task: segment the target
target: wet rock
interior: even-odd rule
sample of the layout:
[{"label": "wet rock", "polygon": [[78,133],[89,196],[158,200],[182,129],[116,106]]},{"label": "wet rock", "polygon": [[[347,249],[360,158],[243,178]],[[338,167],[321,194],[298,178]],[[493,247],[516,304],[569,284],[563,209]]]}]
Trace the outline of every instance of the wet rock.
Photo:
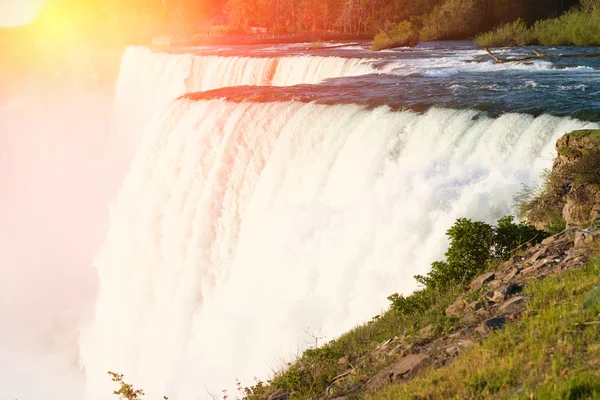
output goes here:
[{"label": "wet rock", "polygon": [[489,272],[479,276],[473,280],[470,286],[472,290],[478,290],[482,288],[487,283],[492,281],[495,277],[495,273],[491,272]]},{"label": "wet rock", "polygon": [[503,317],[495,317],[487,320],[477,327],[477,331],[483,335],[486,335],[493,330],[502,329],[505,325],[507,320]]}]

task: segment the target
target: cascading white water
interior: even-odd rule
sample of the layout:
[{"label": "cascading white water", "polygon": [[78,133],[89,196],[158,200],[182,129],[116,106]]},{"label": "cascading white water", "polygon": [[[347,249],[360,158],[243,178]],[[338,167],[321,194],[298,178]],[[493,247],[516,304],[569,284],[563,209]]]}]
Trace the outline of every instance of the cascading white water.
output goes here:
[{"label": "cascading white water", "polygon": [[171,54],[152,51],[143,47],[128,47],[124,54],[116,92],[116,101],[118,141],[129,140],[135,147],[147,123],[156,114],[161,112],[168,103],[177,97],[191,92],[245,85],[268,86],[286,86],[317,83],[329,78],[361,75],[375,72],[365,59],[355,58],[307,56],[267,57],[230,57],[188,54]]},{"label": "cascading white water", "polygon": [[384,106],[371,110],[355,105],[324,105],[312,103],[229,103],[223,100],[202,101],[176,100],[148,127],[112,212],[107,240],[96,264],[101,284],[95,319],[82,338],[82,358],[88,377],[88,397],[103,398],[111,391],[106,370],[120,371],[151,397],[166,394],[180,400],[193,399],[233,386],[236,378],[250,385],[254,376],[263,378],[304,344],[304,330],[323,333],[329,340],[387,307],[386,297],[394,292],[410,293],[416,286],[412,275],[426,272],[431,262],[441,257],[447,245],[445,232],[458,216],[491,221],[510,212],[513,197],[523,183],[534,184],[543,168],[551,164],[555,139],[566,132],[591,125],[567,118],[509,114],[493,119],[468,110],[433,109],[424,114],[407,111],[395,112]]}]

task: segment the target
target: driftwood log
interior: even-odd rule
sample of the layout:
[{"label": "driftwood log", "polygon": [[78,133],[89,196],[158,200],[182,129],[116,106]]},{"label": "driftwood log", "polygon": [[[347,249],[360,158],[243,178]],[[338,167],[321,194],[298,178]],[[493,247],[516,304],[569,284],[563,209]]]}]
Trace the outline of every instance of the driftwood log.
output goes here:
[{"label": "driftwood log", "polygon": [[518,58],[506,58],[502,59],[493,54],[489,49],[490,48],[485,48],[485,51],[493,58],[495,63],[518,62],[532,60],[549,58],[568,57],[600,57],[600,53],[593,53],[571,54],[546,54],[534,49],[533,51],[535,55],[530,56],[526,56]]}]

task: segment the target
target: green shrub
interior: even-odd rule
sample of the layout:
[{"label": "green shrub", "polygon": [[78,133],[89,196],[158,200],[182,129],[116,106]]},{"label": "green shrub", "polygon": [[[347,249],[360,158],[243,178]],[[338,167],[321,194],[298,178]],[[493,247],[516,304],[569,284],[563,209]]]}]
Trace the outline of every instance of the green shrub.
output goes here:
[{"label": "green shrub", "polygon": [[537,244],[549,234],[522,223],[516,224],[512,216],[506,216],[497,221],[496,227],[483,222],[461,218],[446,232],[451,242],[446,254],[446,261],[434,261],[427,276],[416,275],[415,279],[425,287],[406,297],[396,293],[388,297],[391,309],[400,315],[410,315],[426,311],[441,293],[465,284],[482,272],[495,260],[501,260],[508,259],[514,252],[525,244]]},{"label": "green shrub", "polygon": [[446,253],[446,261],[437,261],[433,263],[430,271],[426,276],[416,275],[415,279],[426,287],[442,289],[455,284],[463,283],[471,279],[487,267],[491,257],[491,250],[494,233],[491,225],[478,221],[474,222],[468,219],[460,218],[455,223],[447,232],[450,242],[450,246]]},{"label": "green shrub", "polygon": [[405,315],[406,316],[423,312],[429,309],[432,304],[435,303],[437,297],[431,288],[426,288],[421,290],[417,291],[406,297],[397,293],[393,294],[387,298],[390,302],[390,309],[401,315]]},{"label": "green shrub", "polygon": [[517,250],[526,244],[530,243],[534,244],[544,239],[550,235],[547,232],[541,231],[531,226],[527,225],[522,222],[518,224],[514,223],[514,218],[511,216],[506,216],[497,221],[497,225],[494,229],[493,246],[492,253],[494,258],[506,260]]},{"label": "green shrub", "polygon": [[419,34],[415,26],[410,22],[404,21],[395,25],[391,30],[387,31],[381,32],[375,36],[371,48],[373,50],[379,50],[407,46],[415,46],[419,40]]},{"label": "green shrub", "polygon": [[505,46],[524,46],[534,44],[537,42],[536,37],[533,32],[521,18],[514,21],[503,25],[489,32],[477,35],[475,43],[482,47]]},{"label": "green shrub", "polygon": [[518,46],[536,44],[548,46],[567,45],[590,46],[600,45],[600,9],[598,0],[589,0],[582,2],[579,8],[570,11],[558,17],[538,21],[530,28],[520,19],[497,28],[489,32],[478,35],[475,40],[478,45],[486,47],[491,46]]}]

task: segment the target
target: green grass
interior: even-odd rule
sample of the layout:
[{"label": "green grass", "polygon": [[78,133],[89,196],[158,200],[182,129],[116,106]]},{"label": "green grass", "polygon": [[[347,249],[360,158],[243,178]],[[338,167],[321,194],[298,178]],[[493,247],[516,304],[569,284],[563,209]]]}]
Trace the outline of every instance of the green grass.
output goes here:
[{"label": "green grass", "polygon": [[358,327],[338,338],[316,349],[308,349],[294,362],[289,365],[268,382],[255,390],[249,389],[247,399],[259,398],[278,389],[282,389],[289,393],[292,399],[303,399],[321,396],[331,386],[337,376],[352,369],[353,373],[332,387],[329,391],[343,390],[354,384],[363,384],[375,373],[395,359],[395,354],[387,356],[388,352],[394,348],[400,341],[391,345],[382,352],[383,354],[377,357],[370,357],[378,344],[400,336],[403,343],[420,340],[420,329],[431,325],[433,329],[431,335],[436,336],[447,334],[458,323],[458,319],[443,315],[445,308],[453,302],[463,288],[456,288],[436,293],[434,302],[425,312],[402,315],[389,310],[373,321]]},{"label": "green grass", "polygon": [[591,139],[595,142],[600,143],[600,130],[577,130],[569,133],[564,136],[583,138],[584,137]]},{"label": "green grass", "polygon": [[600,262],[596,259],[583,269],[568,272],[539,281],[535,281],[525,288],[524,295],[531,297],[525,317],[518,322],[508,325],[504,330],[495,332],[479,344],[471,348],[448,366],[438,370],[426,372],[408,383],[390,386],[371,396],[372,399],[481,399],[513,398],[518,399],[577,399],[600,398],[600,326],[595,324],[600,318]]}]

